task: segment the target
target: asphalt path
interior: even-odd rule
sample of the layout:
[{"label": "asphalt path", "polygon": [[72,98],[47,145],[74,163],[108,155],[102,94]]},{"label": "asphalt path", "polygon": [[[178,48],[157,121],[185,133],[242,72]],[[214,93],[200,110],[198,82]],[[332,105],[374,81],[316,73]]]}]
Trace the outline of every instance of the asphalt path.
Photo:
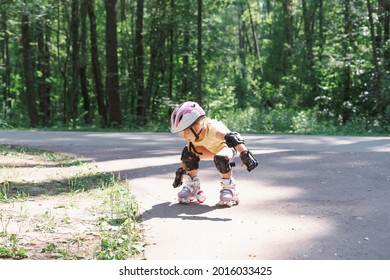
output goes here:
[{"label": "asphalt path", "polygon": [[[145,257],[151,260],[192,260],[243,260],[256,259],[279,260],[381,260],[390,258],[390,137],[344,137],[277,135],[243,135],[248,146],[261,164],[252,173],[238,166],[233,169],[241,199],[240,205],[230,208],[215,207],[219,197],[220,185],[218,173],[212,161],[200,162],[200,174],[201,184],[207,198],[204,204],[179,205],[175,196],[179,190],[172,187],[174,173],[178,166],[181,151],[185,143],[175,135],[164,133],[114,133],[80,132],[6,131],[0,131],[0,144],[12,144],[68,153],[96,163],[103,172],[114,172],[129,180],[129,184],[141,207],[146,242]],[[237,166],[241,162],[236,158]]]}]

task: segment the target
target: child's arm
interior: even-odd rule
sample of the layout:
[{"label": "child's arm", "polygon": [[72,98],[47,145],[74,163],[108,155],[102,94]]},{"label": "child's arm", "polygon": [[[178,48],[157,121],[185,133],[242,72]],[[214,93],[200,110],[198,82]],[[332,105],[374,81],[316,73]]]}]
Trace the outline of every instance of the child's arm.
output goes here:
[{"label": "child's arm", "polygon": [[[258,166],[258,163],[251,152],[246,148],[245,143],[240,134],[236,132],[230,132],[224,135],[224,139],[227,145],[234,148],[240,153],[240,157],[242,161],[246,166],[249,172]],[[217,137],[221,137],[219,136],[217,132]]]},{"label": "child's arm", "polygon": [[[229,145],[226,140],[225,136],[233,132],[226,133],[222,133],[224,132],[217,131],[216,135],[217,139],[221,140],[221,142],[226,142],[230,148],[234,146],[229,146]],[[235,146],[234,147],[240,155],[243,152],[248,150],[243,142],[242,144],[238,144]]]},{"label": "child's arm", "polygon": [[183,175],[187,173],[186,172],[183,167],[185,165],[181,164],[180,169],[179,167],[175,173],[175,178],[173,184],[171,185],[175,188],[180,187],[178,186],[182,185],[183,179]]},{"label": "child's arm", "polygon": [[187,173],[187,171],[191,172],[193,170],[197,170],[199,166],[199,164],[200,158],[194,153],[190,151],[189,150],[187,146],[185,146],[182,152],[180,166],[175,173],[175,178],[173,184],[172,184],[174,188],[178,187],[182,184],[183,180],[183,175],[185,174],[192,175],[189,173]]}]

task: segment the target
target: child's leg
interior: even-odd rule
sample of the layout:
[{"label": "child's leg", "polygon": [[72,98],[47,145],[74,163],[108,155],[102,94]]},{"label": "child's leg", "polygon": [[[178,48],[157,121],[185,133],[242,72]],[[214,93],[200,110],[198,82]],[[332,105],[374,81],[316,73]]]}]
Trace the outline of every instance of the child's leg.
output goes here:
[{"label": "child's leg", "polygon": [[236,154],[235,150],[231,148],[224,148],[214,157],[214,161],[216,166],[220,173],[221,179],[221,183],[222,189],[220,195],[220,200],[219,205],[228,206],[237,205],[239,202],[238,194],[236,191],[236,183],[233,177],[233,172],[230,164]]},{"label": "child's leg", "polygon": [[199,165],[198,163],[200,159],[198,156],[188,151],[187,147],[183,148],[181,168],[182,168],[186,171],[186,175],[184,175],[185,179],[185,183],[182,190],[178,194],[178,199],[180,203],[186,204],[195,199],[200,203],[203,203],[206,198],[204,194],[200,189],[200,182],[198,176],[198,171]]},{"label": "child's leg", "polygon": [[233,149],[228,147],[226,147],[223,149],[214,156],[214,162],[216,166],[216,167],[220,173],[221,179],[228,179],[232,178],[233,173],[230,164],[237,152]]},{"label": "child's leg", "polygon": [[[199,172],[198,166],[198,160],[195,160],[193,163],[188,164],[187,153],[188,152],[184,152],[182,155],[182,160],[181,167],[185,169],[186,170],[186,174],[193,178],[198,176],[198,170]],[[195,156],[199,158],[199,160],[209,160],[213,159],[214,155],[214,154],[202,146],[195,147],[198,154]],[[192,168],[188,168],[189,165]]]}]

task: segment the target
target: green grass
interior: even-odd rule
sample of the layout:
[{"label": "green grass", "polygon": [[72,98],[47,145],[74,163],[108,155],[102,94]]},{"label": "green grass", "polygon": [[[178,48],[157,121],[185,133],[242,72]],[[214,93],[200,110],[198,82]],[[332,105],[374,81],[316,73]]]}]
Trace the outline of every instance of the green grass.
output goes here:
[{"label": "green grass", "polygon": [[106,195],[104,199],[104,203],[109,210],[106,216],[100,218],[99,223],[101,227],[101,235],[102,237],[99,250],[96,255],[96,259],[107,260],[113,260],[111,259],[122,260],[132,258],[141,254],[145,245],[143,241],[142,229],[140,223],[139,209],[134,196],[130,192],[127,184],[116,183],[114,187],[107,190]]},{"label": "green grass", "polygon": [[[121,259],[142,258],[144,244],[140,220],[138,203],[129,189],[128,182],[111,174],[98,172],[94,165],[61,154],[21,147],[6,145],[0,145],[0,157],[7,158],[7,162],[14,160],[18,162],[28,157],[30,161],[37,160],[41,164],[49,163],[60,168],[74,167],[77,171],[75,176],[58,180],[51,180],[38,183],[30,182],[18,182],[16,177],[14,181],[0,181],[0,258],[15,259],[29,258],[30,248],[23,246],[24,242],[18,234],[9,230],[9,223],[21,220],[28,220],[32,218],[28,212],[24,210],[23,203],[34,197],[45,197],[44,201],[58,195],[70,197],[71,202],[57,204],[52,210],[48,209],[38,217],[33,218],[37,220],[36,231],[55,232],[60,223],[62,227],[72,224],[72,220],[66,213],[67,209],[77,206],[77,200],[87,197],[96,201],[96,210],[95,235],[99,237],[93,255],[85,256],[70,249],[71,245],[80,244],[86,241],[82,233],[77,237],[59,242],[52,242],[38,251],[47,254],[56,259]],[[7,207],[1,207],[3,205],[12,205],[16,202],[21,203],[19,214],[7,212]],[[0,167],[0,172],[13,172],[15,168],[11,163]],[[61,218],[55,217],[52,212],[55,209],[62,209],[66,212]],[[38,172],[42,169],[30,166]]]}]

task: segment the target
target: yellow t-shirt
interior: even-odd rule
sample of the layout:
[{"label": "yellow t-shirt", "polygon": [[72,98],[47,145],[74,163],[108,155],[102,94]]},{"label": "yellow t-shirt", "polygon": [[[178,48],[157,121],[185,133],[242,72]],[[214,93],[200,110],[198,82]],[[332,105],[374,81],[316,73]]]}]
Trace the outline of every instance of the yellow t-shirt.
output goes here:
[{"label": "yellow t-shirt", "polygon": [[221,132],[225,134],[231,131],[222,123],[216,120],[212,120],[212,119],[206,117],[203,121],[204,121],[204,126],[203,130],[205,131],[205,135],[203,139],[199,141],[200,140],[196,141],[192,142],[192,143],[195,147],[202,146],[213,153],[216,154],[224,148],[228,146],[224,143],[222,143],[223,140],[217,138],[216,136],[217,132]]}]

